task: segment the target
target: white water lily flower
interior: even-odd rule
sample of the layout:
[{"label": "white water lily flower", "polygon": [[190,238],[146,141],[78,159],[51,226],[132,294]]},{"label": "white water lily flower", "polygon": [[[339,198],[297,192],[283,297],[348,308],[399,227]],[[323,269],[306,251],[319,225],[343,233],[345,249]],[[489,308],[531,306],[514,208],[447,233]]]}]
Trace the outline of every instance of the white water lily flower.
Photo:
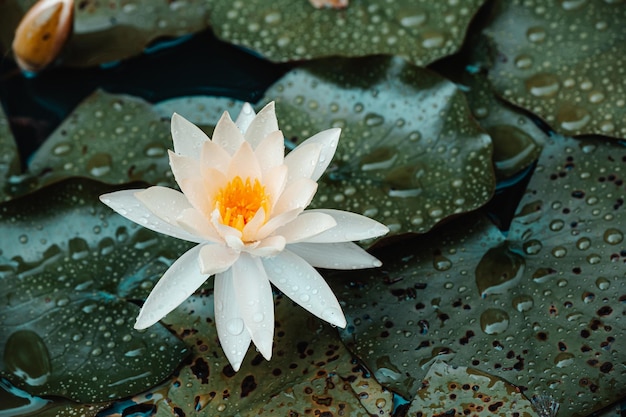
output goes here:
[{"label": "white water lily flower", "polygon": [[269,103],[257,115],[247,103],[234,123],[226,111],[216,125],[212,141],[197,127],[177,114],[173,114],[171,126],[175,152],[169,152],[170,165],[181,191],[158,186],[142,190],[126,190],[103,195],[99,199],[118,213],[149,229],[199,244],[180,257],[166,272],[149,295],[138,316],[135,328],[142,329],[153,325],[195,292],[209,276],[214,275],[215,322],[222,347],[233,368],[238,371],[251,340],[266,359],[271,358],[274,328],[274,308],[271,284],[311,313],[338,327],[345,327],[346,321],[340,306],[332,291],[314,267],[352,269],[376,267],[382,263],[352,242],[383,235],[388,232],[387,227],[367,217],[343,211],[323,209],[305,211],[317,189],[317,182],[331,161],[339,139],[340,129],[330,129],[314,135],[285,156],[283,134],[279,131],[273,103]]}]

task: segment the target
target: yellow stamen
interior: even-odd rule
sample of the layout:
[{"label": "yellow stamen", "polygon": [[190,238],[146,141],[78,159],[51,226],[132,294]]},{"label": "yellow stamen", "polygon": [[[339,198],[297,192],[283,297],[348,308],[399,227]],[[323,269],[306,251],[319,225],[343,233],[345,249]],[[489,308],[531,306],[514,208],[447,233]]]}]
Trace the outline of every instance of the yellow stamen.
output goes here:
[{"label": "yellow stamen", "polygon": [[249,177],[244,182],[241,177],[236,176],[225,186],[218,191],[215,200],[216,207],[220,210],[221,217],[224,224],[242,231],[244,227],[254,216],[260,208],[264,209],[266,216],[269,214],[269,198],[265,191],[265,187],[255,178],[253,183]]}]

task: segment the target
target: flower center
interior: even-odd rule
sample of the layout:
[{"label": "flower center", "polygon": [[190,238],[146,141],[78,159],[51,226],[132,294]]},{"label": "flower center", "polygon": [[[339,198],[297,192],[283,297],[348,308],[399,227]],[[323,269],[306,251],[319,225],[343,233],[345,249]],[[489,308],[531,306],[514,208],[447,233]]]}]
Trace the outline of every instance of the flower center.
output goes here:
[{"label": "flower center", "polygon": [[219,190],[215,199],[216,205],[220,212],[224,224],[242,231],[244,227],[254,216],[260,208],[264,209],[266,216],[269,212],[269,198],[265,191],[265,187],[255,178],[253,183],[249,177],[244,182],[241,177],[236,176],[225,186]]}]

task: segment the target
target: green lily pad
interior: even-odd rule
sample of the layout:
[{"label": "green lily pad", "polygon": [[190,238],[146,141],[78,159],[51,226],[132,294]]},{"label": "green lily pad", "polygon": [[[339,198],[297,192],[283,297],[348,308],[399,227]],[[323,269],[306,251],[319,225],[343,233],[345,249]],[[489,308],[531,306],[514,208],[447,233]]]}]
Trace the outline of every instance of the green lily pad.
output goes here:
[{"label": "green lily pad", "polygon": [[331,281],[339,299],[346,302],[345,311],[351,319],[342,336],[348,347],[364,360],[381,383],[412,398],[429,366],[438,358],[456,366],[468,366],[509,381],[523,390],[527,396],[551,395],[562,405],[558,416],[586,416],[626,395],[626,376],[619,370],[626,357],[617,343],[624,338],[626,327],[622,321],[626,296],[624,260],[626,252],[625,234],[623,165],[626,160],[626,148],[604,141],[581,141],[556,137],[547,143],[506,239],[489,221],[469,217],[438,229],[436,235],[428,235],[388,254],[381,254],[383,272],[340,274]]},{"label": "green lily pad", "polygon": [[113,212],[99,202],[98,195],[111,191],[111,187],[82,179],[74,179],[49,186],[27,196],[4,203],[0,209],[0,222],[3,239],[0,267],[2,286],[0,294],[0,375],[31,394],[60,396],[83,402],[97,402],[141,392],[166,378],[186,354],[187,349],[161,325],[151,327],[147,332],[137,332],[132,326],[139,309],[124,298],[145,298],[153,283],[186,248],[188,243],[166,238],[140,228]]},{"label": "green lily pad", "polygon": [[[70,66],[91,66],[121,60],[139,54],[156,39],[172,38],[202,30],[208,27],[208,6],[205,0],[194,0],[163,2],[155,2],[148,0],[138,0],[124,3],[75,2],[73,34],[61,54],[62,64]],[[5,50],[10,50],[15,30],[24,14],[37,1],[33,0],[6,0],[0,6],[0,42]]]},{"label": "green lily pad", "polygon": [[311,415],[378,416],[391,416],[393,401],[392,393],[381,387],[366,371],[342,344],[335,329],[307,313],[288,299],[276,297],[276,327],[272,361],[265,361],[260,354],[250,351],[239,371],[235,373],[222,352],[214,325],[212,288],[210,279],[202,292],[190,298],[163,320],[187,345],[194,353],[173,379],[141,396],[112,406],[110,410],[123,410],[125,406],[154,405],[157,416],[186,415],[219,415],[244,416]]},{"label": "green lily pad", "polygon": [[466,29],[471,19],[484,1],[478,0],[439,2],[417,2],[409,0],[391,2],[382,0],[351,0],[346,10],[314,9],[307,1],[277,0],[270,2],[259,0],[241,1],[211,0],[211,26],[218,36],[227,41],[253,49],[271,60],[281,62],[333,56],[361,56],[381,54],[398,55],[418,65],[426,65],[442,57],[456,52],[464,39]]},{"label": "green lily pad", "polygon": [[626,16],[623,1],[549,1],[543,0],[532,3],[518,1],[500,2],[493,22],[484,30],[494,43],[496,58],[489,77],[496,91],[509,101],[539,115],[558,132],[568,135],[597,134],[621,138],[626,137],[626,80],[623,75],[626,29],[623,23]]},{"label": "green lily pad", "polygon": [[7,183],[10,176],[15,175],[19,173],[19,157],[17,147],[10,128],[8,120],[1,106],[0,107],[0,149],[2,149],[2,153],[0,155],[0,201],[8,200],[9,198],[6,193]]},{"label": "green lily pad", "polygon": [[503,380],[468,367],[452,367],[441,361],[437,361],[430,367],[422,384],[410,406],[407,415],[412,416],[439,416],[462,417],[468,415],[479,417],[484,416],[493,417],[497,416],[506,417],[510,416],[529,417],[551,417],[544,415],[538,415],[533,408],[531,402],[522,395],[518,388]]},{"label": "green lily pad", "polygon": [[124,95],[114,95],[101,91],[96,91],[82,102],[54,132],[34,154],[28,168],[31,174],[43,185],[72,176],[81,176],[88,177],[109,183],[123,183],[140,180],[153,184],[172,184],[173,180],[167,157],[167,151],[172,145],[169,129],[169,117],[165,118],[153,110],[150,104],[141,99]]},{"label": "green lily pad", "polygon": [[373,57],[357,59],[333,59],[310,63],[290,72],[266,92],[265,101],[275,100],[280,126],[285,136],[299,142],[325,128],[342,127],[341,138],[333,161],[320,183],[312,206],[337,208],[364,214],[388,225],[391,231],[424,233],[446,217],[476,209],[486,203],[493,193],[495,183],[491,159],[491,140],[473,120],[462,93],[450,82],[431,71],[411,65],[398,58]]}]

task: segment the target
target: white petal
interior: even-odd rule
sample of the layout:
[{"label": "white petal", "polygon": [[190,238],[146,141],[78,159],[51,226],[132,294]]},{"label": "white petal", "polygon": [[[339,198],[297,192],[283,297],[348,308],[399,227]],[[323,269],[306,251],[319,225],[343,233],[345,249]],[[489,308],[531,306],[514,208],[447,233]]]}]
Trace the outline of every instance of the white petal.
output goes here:
[{"label": "white petal", "polygon": [[220,146],[232,156],[239,148],[244,141],[243,134],[236,125],[232,121],[228,112],[224,112],[216,126],[213,135],[213,141]]},{"label": "white petal", "polygon": [[299,146],[288,154],[285,158],[284,163],[289,167],[288,182],[291,182],[302,177],[310,179],[316,168],[320,154],[322,148],[320,144],[314,143],[307,143]]},{"label": "white petal", "polygon": [[294,220],[277,229],[273,234],[282,236],[286,239],[287,243],[293,243],[305,240],[306,241],[310,240],[311,238],[336,226],[336,222],[333,217],[324,213],[309,211],[307,211],[302,213]]},{"label": "white petal", "polygon": [[288,184],[273,208],[272,215],[278,214],[297,208],[305,209],[310,203],[317,190],[317,183],[307,178],[301,178]]},{"label": "white petal", "polygon": [[306,212],[322,213],[326,214],[334,218],[337,224],[336,226],[324,232],[305,240],[307,242],[325,243],[330,242],[340,242],[357,241],[381,236],[388,233],[389,229],[384,225],[368,217],[351,212],[329,209],[313,209]]},{"label": "white petal", "polygon": [[142,307],[134,327],[137,329],[144,329],[152,325],[161,319],[179,305],[192,294],[204,283],[208,276],[200,272],[198,257],[201,249],[203,245],[198,245],[188,251],[175,261],[160,279],[151,292]]},{"label": "white petal", "polygon": [[242,240],[248,241],[252,241],[257,240],[257,234],[260,228],[265,224],[266,220],[266,215],[265,211],[261,206],[257,211],[251,220],[247,223],[245,225],[242,232]]},{"label": "white petal", "polygon": [[257,159],[259,162],[261,169],[264,173],[274,167],[283,164],[284,156],[284,138],[281,131],[276,131],[269,134],[266,138],[261,141],[254,151]]},{"label": "white petal", "polygon": [[208,141],[203,144],[201,151],[201,166],[214,168],[226,174],[226,172],[231,160],[231,155],[215,142],[213,141]]},{"label": "white petal", "polygon": [[280,214],[272,218],[268,221],[260,228],[256,234],[255,239],[261,240],[268,236],[278,228],[292,221],[297,218],[299,214],[303,211],[301,208],[295,208],[297,209],[290,210]]},{"label": "white petal", "polygon": [[200,170],[201,164],[199,160],[189,157],[180,155],[168,150],[169,160],[170,166],[176,180],[179,184],[184,181],[191,179],[197,178]]},{"label": "white petal", "polygon": [[346,270],[353,269],[362,269],[382,266],[381,262],[354,243],[350,242],[338,243],[306,243],[302,242],[293,244],[287,246],[287,249],[300,256],[310,264],[315,267]]},{"label": "white petal", "polygon": [[215,317],[216,327],[221,346],[225,354],[234,370],[238,371],[252,339],[246,329],[239,310],[239,304],[235,292],[231,268],[223,273],[217,274],[215,277],[214,287]]},{"label": "white petal", "polygon": [[246,141],[251,144],[254,149],[260,142],[263,139],[269,134],[278,130],[278,123],[276,118],[274,102],[270,102],[259,112],[246,130],[244,136]]},{"label": "white petal", "polygon": [[214,274],[223,272],[232,266],[239,257],[239,252],[225,246],[218,244],[208,244],[202,246],[199,256],[200,270],[202,274],[212,275]]},{"label": "white petal", "polygon": [[321,145],[321,152],[315,168],[310,178],[315,181],[316,181],[323,175],[331,161],[335,153],[338,143],[341,129],[337,128],[332,128],[316,134],[299,145],[293,152],[295,152],[299,147],[314,143]]},{"label": "white petal", "polygon": [[241,240],[242,234],[238,229],[223,224],[219,210],[215,209],[211,214],[211,222],[214,227],[221,238],[226,239],[230,237],[235,237]]},{"label": "white petal", "polygon": [[172,225],[176,225],[176,220],[182,211],[192,208],[192,206],[184,194],[176,190],[170,188],[159,186],[153,186],[135,193],[135,197],[146,207],[159,217]]},{"label": "white petal", "polygon": [[281,236],[271,236],[266,238],[259,242],[259,244],[252,247],[249,244],[245,251],[250,254],[259,257],[268,257],[275,256],[285,249],[286,242],[285,238]]},{"label": "white petal", "polygon": [[180,155],[195,158],[197,159],[203,142],[210,140],[207,135],[198,127],[181,116],[176,113],[174,113],[171,119],[171,132],[173,140],[175,152]]},{"label": "white petal", "polygon": [[261,168],[252,148],[249,144],[244,142],[242,145],[234,155],[230,163],[226,176],[230,179],[234,178],[235,176],[239,176],[244,181],[249,178],[262,180],[262,173]]},{"label": "white petal", "polygon": [[246,132],[250,124],[254,119],[256,115],[255,111],[250,104],[246,102],[242,107],[239,114],[236,119],[235,124],[240,130],[243,134]]},{"label": "white petal", "polygon": [[220,243],[224,240],[219,235],[209,220],[205,215],[194,208],[188,208],[181,212],[176,221],[179,226],[188,232],[203,238],[208,241],[216,243]]},{"label": "white petal", "polygon": [[260,259],[243,252],[231,269],[237,300],[239,305],[240,313],[246,328],[250,334],[253,342],[261,353],[267,360],[271,359],[274,329],[274,311],[273,296],[269,280]]},{"label": "white petal", "polygon": [[319,273],[304,260],[295,254],[287,250],[272,258],[264,258],[262,261],[265,266],[268,277],[273,284],[287,296],[307,310],[318,317],[336,326],[344,328],[347,323],[341,308],[333,292]]},{"label": "white petal", "polygon": [[269,197],[273,207],[277,201],[284,190],[286,183],[288,169],[286,165],[279,165],[269,170],[263,174],[263,185],[264,185],[266,193]]},{"label": "white petal", "polygon": [[143,190],[134,190],[130,189],[106,194],[100,196],[100,200],[122,216],[151,230],[177,238],[198,243],[203,242],[203,238],[190,233],[184,230],[177,225],[173,225],[167,222],[155,214],[136,198],[135,193]]}]

